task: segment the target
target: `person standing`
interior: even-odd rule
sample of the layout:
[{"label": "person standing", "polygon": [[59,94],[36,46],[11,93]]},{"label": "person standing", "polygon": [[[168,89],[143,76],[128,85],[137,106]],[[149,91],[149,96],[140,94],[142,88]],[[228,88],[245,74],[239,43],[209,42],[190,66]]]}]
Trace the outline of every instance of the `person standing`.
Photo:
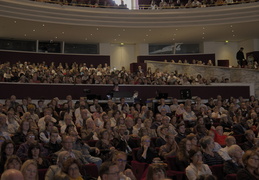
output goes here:
[{"label": "person standing", "polygon": [[243,60],[245,60],[244,53],[243,52],[244,48],[242,46],[240,49],[236,54],[236,58],[239,66],[242,67],[243,65]]}]

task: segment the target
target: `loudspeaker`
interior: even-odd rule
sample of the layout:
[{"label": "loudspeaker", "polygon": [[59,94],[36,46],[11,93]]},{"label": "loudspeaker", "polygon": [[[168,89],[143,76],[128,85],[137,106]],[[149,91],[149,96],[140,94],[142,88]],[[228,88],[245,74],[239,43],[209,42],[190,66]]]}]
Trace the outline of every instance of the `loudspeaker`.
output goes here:
[{"label": "loudspeaker", "polygon": [[183,89],[181,90],[180,91],[180,98],[183,99],[191,99],[192,95],[191,94],[191,90],[189,89]]}]

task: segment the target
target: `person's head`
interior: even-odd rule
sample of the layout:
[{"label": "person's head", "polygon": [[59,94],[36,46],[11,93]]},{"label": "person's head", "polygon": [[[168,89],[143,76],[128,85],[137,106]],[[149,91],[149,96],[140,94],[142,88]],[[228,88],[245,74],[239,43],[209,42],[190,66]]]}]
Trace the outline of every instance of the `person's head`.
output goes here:
[{"label": "person's head", "polygon": [[26,136],[26,141],[29,145],[30,144],[35,142],[35,134],[31,131],[27,133]]},{"label": "person's head", "polygon": [[118,131],[120,135],[124,135],[127,134],[128,136],[128,133],[126,125],[122,124],[120,126],[119,124]]},{"label": "person's head", "polygon": [[1,147],[1,152],[2,156],[10,156],[14,154],[15,145],[12,141],[8,140],[4,141]]},{"label": "person's head", "polygon": [[102,164],[99,170],[99,174],[102,180],[118,180],[120,179],[119,174],[120,173],[119,168],[114,162],[107,161],[107,162],[102,163]]},{"label": "person's head", "polygon": [[202,163],[202,154],[200,150],[196,150],[198,151],[192,149],[189,151],[189,155],[190,161],[191,162],[195,165],[199,163]]},{"label": "person's head", "polygon": [[228,136],[225,140],[226,146],[229,147],[235,144],[236,144],[236,140],[235,137],[232,136]]},{"label": "person's head", "polygon": [[152,124],[152,121],[149,119],[145,119],[143,125],[144,123],[144,127],[150,128]]},{"label": "person's head", "polygon": [[63,135],[62,145],[65,150],[70,152],[72,150],[73,144],[73,138],[71,136],[65,135],[64,137]]},{"label": "person's head", "polygon": [[81,164],[78,162],[79,161],[73,158],[68,158],[67,160],[63,161],[62,167],[62,171],[70,177],[70,179],[76,179],[80,177],[81,176],[80,172]]},{"label": "person's head", "polygon": [[188,135],[187,136],[186,138],[191,141],[192,146],[193,145],[197,145],[198,141],[197,136],[194,134],[192,133]]},{"label": "person's head", "polygon": [[162,124],[165,126],[169,126],[170,119],[171,118],[167,116],[163,116],[162,120]]},{"label": "person's head", "polygon": [[176,145],[175,138],[175,137],[172,133],[168,133],[165,137],[167,143],[171,145]]},{"label": "person's head", "polygon": [[253,168],[255,168],[253,169],[258,168],[259,162],[259,157],[257,152],[256,151],[248,150],[243,154],[242,159],[243,162],[245,167]]},{"label": "person's head", "polygon": [[241,46],[240,51],[243,51],[245,49],[242,47]]},{"label": "person's head", "polygon": [[141,138],[141,145],[142,147],[147,146],[149,147],[151,142],[151,138],[148,136],[144,136],[142,137]]},{"label": "person's head", "polygon": [[30,123],[27,119],[23,119],[20,126],[20,131],[29,131],[30,127]]},{"label": "person's head", "polygon": [[31,144],[30,144],[28,152],[28,157],[31,159],[35,158],[34,157],[38,158],[40,155],[40,147],[39,143],[35,142]]},{"label": "person's head", "polygon": [[109,134],[107,129],[101,129],[99,132],[98,137],[99,139],[103,139],[108,140],[109,138]]},{"label": "person's head", "polygon": [[10,155],[12,156],[8,157],[4,165],[4,169],[6,170],[9,169],[13,169],[20,170],[22,165],[22,162],[19,157],[15,155]]},{"label": "person's head", "polygon": [[164,166],[159,164],[153,163],[155,164],[150,164],[148,168],[147,177],[146,179],[151,180],[160,180],[166,178],[166,172]]},{"label": "person's head", "polygon": [[155,116],[155,120],[159,122],[163,121],[162,120],[162,115],[159,113],[158,112]]},{"label": "person's head", "polygon": [[245,136],[248,141],[254,141],[255,137],[255,135],[253,131],[251,130],[246,130],[245,132]]},{"label": "person's head", "polygon": [[132,118],[131,117],[127,117],[125,120],[125,125],[128,127],[126,128],[130,128],[133,127],[134,123]]},{"label": "person's head", "polygon": [[51,131],[54,126],[54,121],[53,123],[50,119],[50,121],[47,121],[46,124],[46,130],[50,132],[51,132]]},{"label": "person's head", "polygon": [[38,180],[38,175],[37,162],[34,160],[28,160],[24,162],[21,168],[21,171],[23,175],[25,180]]},{"label": "person's head", "polygon": [[177,128],[178,133],[183,134],[185,134],[185,129],[186,131],[185,124],[184,123],[180,123],[178,124],[176,130]]},{"label": "person's head", "polygon": [[68,158],[72,158],[69,152],[67,151],[61,151],[58,155],[57,160],[57,164],[60,168],[61,167],[63,166],[63,162],[67,160]]},{"label": "person's head", "polygon": [[64,117],[64,121],[66,125],[72,124],[72,116],[68,114],[67,113]]},{"label": "person's head", "polygon": [[163,126],[163,127],[160,128],[160,132],[163,136],[167,135],[169,131],[168,132],[168,127]]},{"label": "person's head", "polygon": [[82,119],[87,119],[88,117],[88,113],[87,109],[81,109],[80,111]]},{"label": "person's head", "polygon": [[228,151],[229,156],[232,158],[238,159],[238,160],[242,158],[243,152],[243,151],[240,147],[240,146],[233,144],[235,145],[233,145],[229,147],[227,153]]},{"label": "person's head", "polygon": [[95,124],[93,120],[94,119],[88,118],[86,121],[86,125],[87,129],[94,129],[95,128]]},{"label": "person's head", "polygon": [[125,170],[127,162],[127,154],[125,152],[121,151],[118,151],[114,153],[112,160],[119,168],[120,172],[123,172]]},{"label": "person's head", "polygon": [[50,142],[55,143],[57,142],[59,136],[59,132],[57,127],[53,127],[50,133]]},{"label": "person's head", "polygon": [[201,140],[200,138],[200,143],[201,147],[205,150],[205,149],[212,150],[213,149],[215,145],[214,146],[214,141],[212,137],[210,136],[207,136],[203,137]]},{"label": "person's head", "polygon": [[190,151],[191,149],[191,145],[192,145],[190,140],[189,140],[186,138],[185,138],[181,140],[179,144],[179,151],[181,151],[185,153]]},{"label": "person's head", "polygon": [[4,171],[2,175],[1,176],[1,180],[24,180],[23,174],[18,170],[14,169],[7,169],[9,170]]},{"label": "person's head", "polygon": [[216,130],[219,135],[223,135],[223,127],[222,126],[218,126],[217,125]]},{"label": "person's head", "polygon": [[197,133],[200,133],[205,134],[207,130],[205,126],[206,125],[200,124],[199,123],[196,127]]}]

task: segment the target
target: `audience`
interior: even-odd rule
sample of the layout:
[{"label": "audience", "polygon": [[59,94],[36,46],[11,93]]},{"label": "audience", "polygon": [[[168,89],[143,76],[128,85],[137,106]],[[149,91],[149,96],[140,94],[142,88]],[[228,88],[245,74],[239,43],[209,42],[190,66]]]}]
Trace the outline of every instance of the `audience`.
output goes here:
[{"label": "audience", "polygon": [[[147,177],[151,179],[158,177],[165,177],[160,168],[154,167],[161,159],[165,159],[169,156],[176,156],[175,161],[178,172],[186,169],[187,177],[192,178],[200,178],[201,173],[207,176],[212,173],[206,167],[222,163],[225,174],[239,174],[241,178],[246,175],[252,179],[258,179],[258,154],[253,151],[258,149],[258,121],[256,117],[258,106],[255,100],[251,101],[240,98],[236,101],[230,98],[228,104],[219,102],[224,100],[220,96],[215,100],[209,100],[210,104],[203,104],[197,101],[194,105],[189,99],[183,105],[183,111],[176,109],[182,107],[175,104],[174,112],[177,114],[171,118],[164,112],[154,114],[145,104],[141,104],[137,111],[134,105],[128,104],[130,111],[122,113],[115,108],[116,104],[111,101],[114,107],[98,116],[96,112],[90,113],[84,99],[79,99],[78,103],[68,96],[68,101],[72,109],[79,109],[81,120],[76,122],[76,117],[75,113],[64,112],[61,118],[54,114],[54,110],[47,106],[55,107],[55,111],[62,111],[64,103],[56,98],[52,99],[50,104],[45,100],[40,100],[41,105],[37,107],[29,97],[26,104],[25,98],[21,101],[17,100],[15,96],[11,96],[5,105],[0,104],[2,130],[7,133],[0,137],[1,157],[0,161],[2,174],[11,168],[20,170],[23,161],[31,169],[37,166],[37,169],[48,168],[45,178],[51,180],[57,174],[56,178],[85,178],[85,173],[79,174],[80,165],[75,162],[69,164],[65,170],[62,164],[69,158],[75,158],[83,165],[93,162],[100,171],[100,178],[105,179],[109,178],[116,179],[117,175],[107,174],[118,170],[118,178],[129,178],[133,180],[137,177],[133,176],[134,168],[129,165],[135,148],[139,148],[135,158],[139,161],[150,164],[151,176],[148,169]],[[198,118],[194,125],[187,120],[184,124],[183,114],[192,111]],[[17,105],[23,105],[25,110],[21,118],[17,115]],[[225,108],[220,116],[221,121],[213,118],[212,112],[220,112],[221,107]],[[37,172],[27,175],[23,168],[24,178],[37,179]],[[36,113],[41,108],[43,113],[32,118],[31,107]],[[234,110],[235,116],[230,116],[232,109],[227,107],[237,106],[239,101],[240,107]],[[74,174],[68,173],[71,166],[78,172]],[[126,109],[125,101],[122,100],[122,111]],[[157,149],[152,148],[152,143],[157,142]],[[229,125],[226,118],[230,118],[234,121]],[[28,159],[33,161],[36,165],[28,164]],[[79,107],[79,101],[84,102],[84,106]],[[88,146],[95,141],[97,141],[94,147]],[[206,117],[199,116],[205,111]],[[94,121],[96,117],[100,118],[100,121]],[[4,106],[11,108],[4,111]],[[111,167],[104,167],[111,162]],[[56,123],[52,118],[57,116]],[[54,164],[58,155],[57,165]],[[217,108],[212,106],[215,102]],[[99,111],[97,103],[95,107]],[[242,118],[233,119],[238,116]],[[242,160],[242,153],[245,153]],[[201,160],[201,150],[203,162]],[[102,163],[102,159],[107,162]]]}]

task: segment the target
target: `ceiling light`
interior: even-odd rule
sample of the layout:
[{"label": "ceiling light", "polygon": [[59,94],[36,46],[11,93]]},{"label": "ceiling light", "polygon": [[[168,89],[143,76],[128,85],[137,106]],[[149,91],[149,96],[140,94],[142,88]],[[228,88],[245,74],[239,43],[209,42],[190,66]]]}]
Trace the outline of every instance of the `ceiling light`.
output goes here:
[{"label": "ceiling light", "polygon": [[16,21],[13,22],[16,23]]},{"label": "ceiling light", "polygon": [[151,29],[148,30],[151,31]]},{"label": "ceiling light", "polygon": [[65,32],[62,32],[63,35]]},{"label": "ceiling light", "polygon": [[120,34],[117,35],[120,36]]},{"label": "ceiling light", "polygon": [[176,31],[178,30],[177,28]]},{"label": "ceiling light", "polygon": [[46,25],[42,24],[43,27]]},{"label": "ceiling light", "polygon": [[95,29],[98,31],[99,29],[100,28]]},{"label": "ceiling light", "polygon": [[33,29],[33,32],[35,32],[35,29]]},{"label": "ceiling light", "polygon": [[228,43],[230,41],[226,40],[225,43]]},{"label": "ceiling light", "polygon": [[84,39],[87,40],[87,38]]},{"label": "ceiling light", "polygon": [[125,43],[120,43],[121,46],[125,45],[123,44]]},{"label": "ceiling light", "polygon": [[24,36],[27,36],[25,33]]},{"label": "ceiling light", "polygon": [[57,39],[59,37],[56,36],[55,38]]},{"label": "ceiling light", "polygon": [[92,36],[94,34],[89,34]]},{"label": "ceiling light", "polygon": [[148,34],[145,35],[148,37]]},{"label": "ceiling light", "polygon": [[125,31],[125,29],[122,30]]}]

